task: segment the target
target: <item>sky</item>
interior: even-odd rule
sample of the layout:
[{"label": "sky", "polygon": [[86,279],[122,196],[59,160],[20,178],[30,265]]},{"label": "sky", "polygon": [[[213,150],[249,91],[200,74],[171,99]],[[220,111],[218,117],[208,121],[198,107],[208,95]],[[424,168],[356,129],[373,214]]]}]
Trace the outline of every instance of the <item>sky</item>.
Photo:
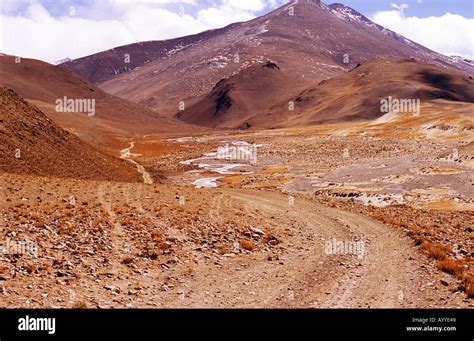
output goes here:
[{"label": "sky", "polygon": [[[288,2],[288,0],[0,0],[1,7],[0,18],[0,53],[38,59],[52,63],[65,58],[74,59],[119,46],[141,41],[169,39],[225,26],[233,22],[249,20],[266,13]],[[474,59],[474,0],[344,0],[322,1],[326,3],[339,2],[355,9],[379,24],[405,36],[435,51],[448,55],[459,55]]]}]

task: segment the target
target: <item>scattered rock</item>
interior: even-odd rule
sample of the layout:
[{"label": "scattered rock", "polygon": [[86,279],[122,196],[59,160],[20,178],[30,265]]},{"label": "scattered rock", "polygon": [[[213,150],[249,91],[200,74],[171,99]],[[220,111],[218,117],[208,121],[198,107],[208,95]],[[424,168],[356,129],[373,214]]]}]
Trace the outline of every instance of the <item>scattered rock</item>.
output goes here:
[{"label": "scattered rock", "polygon": [[105,289],[109,291],[112,291],[113,293],[117,293],[117,294],[121,292],[121,291],[120,287],[115,286],[111,285],[108,285],[104,286],[104,290]]},{"label": "scattered rock", "polygon": [[250,230],[255,233],[259,235],[263,235],[264,234],[264,230],[263,232],[262,230],[255,227],[250,227]]},{"label": "scattered rock", "polygon": [[245,250],[249,251],[253,251],[253,250],[257,249],[257,245],[251,240],[247,238],[241,238],[239,241],[240,246]]}]

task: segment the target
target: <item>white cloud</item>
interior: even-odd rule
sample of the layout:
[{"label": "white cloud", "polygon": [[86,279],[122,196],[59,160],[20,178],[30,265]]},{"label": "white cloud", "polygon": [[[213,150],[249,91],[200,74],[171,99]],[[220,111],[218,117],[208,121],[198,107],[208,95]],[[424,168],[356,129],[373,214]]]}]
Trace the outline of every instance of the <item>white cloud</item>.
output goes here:
[{"label": "white cloud", "polygon": [[253,13],[243,10],[234,8],[226,5],[227,6],[223,6],[199,10],[197,14],[197,19],[204,24],[211,27],[222,27],[230,23],[250,20],[256,17]]},{"label": "white cloud", "polygon": [[26,5],[30,5],[39,1],[37,0],[20,0],[22,1],[16,0],[1,0],[0,2],[0,6],[2,13],[17,13],[22,7]]},{"label": "white cloud", "polygon": [[48,12],[42,5],[37,3],[38,4],[33,4],[29,6],[26,12],[26,17],[32,19],[30,20],[39,21],[47,21],[51,19],[51,18]]},{"label": "white cloud", "polygon": [[2,52],[9,54],[38,59],[53,62],[68,56],[77,57],[103,49],[105,45],[119,45],[124,41],[131,41],[131,36],[125,25],[117,21],[110,20],[97,22],[78,18],[65,17],[59,19],[51,17],[41,5],[33,5],[36,7],[30,7],[26,17],[2,17],[3,35],[3,40]]},{"label": "white cloud", "polygon": [[273,9],[283,5],[289,2],[287,1],[289,0],[267,0],[268,4],[269,7]]},{"label": "white cloud", "polygon": [[391,7],[398,9],[396,10],[401,10],[405,9],[409,7],[408,4],[403,3],[399,5],[395,3],[390,3]]},{"label": "white cloud", "polygon": [[446,55],[460,55],[474,59],[474,19],[469,19],[460,15],[448,13],[439,17],[429,17],[425,18],[413,17],[406,17],[402,16],[400,11],[381,11],[374,15],[372,19],[375,22],[433,50]]},{"label": "white cloud", "polygon": [[209,26],[218,27],[222,27],[230,23],[250,20],[255,18],[257,13],[267,8],[272,9],[282,5],[288,1],[285,0],[222,0],[221,4],[217,6],[197,11],[197,19],[201,22]]},{"label": "white cloud", "polygon": [[263,10],[266,6],[266,1],[262,0],[224,0],[223,5],[226,6],[247,11],[259,11]]}]

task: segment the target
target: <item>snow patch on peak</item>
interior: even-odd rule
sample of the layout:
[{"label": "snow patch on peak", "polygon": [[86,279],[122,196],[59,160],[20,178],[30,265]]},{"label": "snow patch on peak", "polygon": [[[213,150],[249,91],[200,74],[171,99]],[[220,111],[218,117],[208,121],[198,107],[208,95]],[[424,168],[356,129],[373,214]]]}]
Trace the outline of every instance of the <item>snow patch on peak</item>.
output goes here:
[{"label": "snow patch on peak", "polygon": [[70,62],[73,61],[68,57],[63,59],[62,59],[55,62],[55,63],[53,64],[58,65]]},{"label": "snow patch on peak", "polygon": [[335,3],[328,6],[330,11],[337,17],[346,21],[354,21],[367,22],[367,20],[363,15],[351,8],[339,3]]}]

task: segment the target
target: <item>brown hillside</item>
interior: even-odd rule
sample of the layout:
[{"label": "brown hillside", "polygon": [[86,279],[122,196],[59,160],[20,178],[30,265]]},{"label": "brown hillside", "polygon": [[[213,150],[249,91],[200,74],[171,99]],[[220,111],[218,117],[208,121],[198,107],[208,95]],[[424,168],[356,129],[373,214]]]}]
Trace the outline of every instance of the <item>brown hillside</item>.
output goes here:
[{"label": "brown hillside", "polygon": [[[250,123],[254,126],[267,127],[305,125],[319,123],[327,123],[358,120],[370,120],[385,115],[381,110],[381,100],[390,96],[397,99],[420,99],[421,106],[439,99],[451,101],[474,103],[474,82],[472,78],[452,70],[435,66],[411,59],[377,59],[366,63],[342,75],[321,83],[317,86],[309,88],[294,97],[282,101],[276,105],[263,116],[253,118]],[[294,112],[288,112],[288,100],[296,103]]]},{"label": "brown hillside", "polygon": [[266,109],[282,99],[297,93],[295,89],[310,84],[303,79],[293,77],[284,71],[275,63],[268,61],[263,63],[259,63],[242,71],[236,75],[218,82],[209,95],[204,96],[194,105],[182,112],[178,113],[177,118],[189,123],[215,128],[250,128],[249,120],[253,117],[263,115]]},{"label": "brown hillside", "polygon": [[120,181],[140,181],[140,177],[135,168],[128,162],[105,155],[80,140],[74,135],[62,129],[37,108],[30,105],[12,90],[0,86],[0,171],[4,172],[66,177],[85,179]]}]

